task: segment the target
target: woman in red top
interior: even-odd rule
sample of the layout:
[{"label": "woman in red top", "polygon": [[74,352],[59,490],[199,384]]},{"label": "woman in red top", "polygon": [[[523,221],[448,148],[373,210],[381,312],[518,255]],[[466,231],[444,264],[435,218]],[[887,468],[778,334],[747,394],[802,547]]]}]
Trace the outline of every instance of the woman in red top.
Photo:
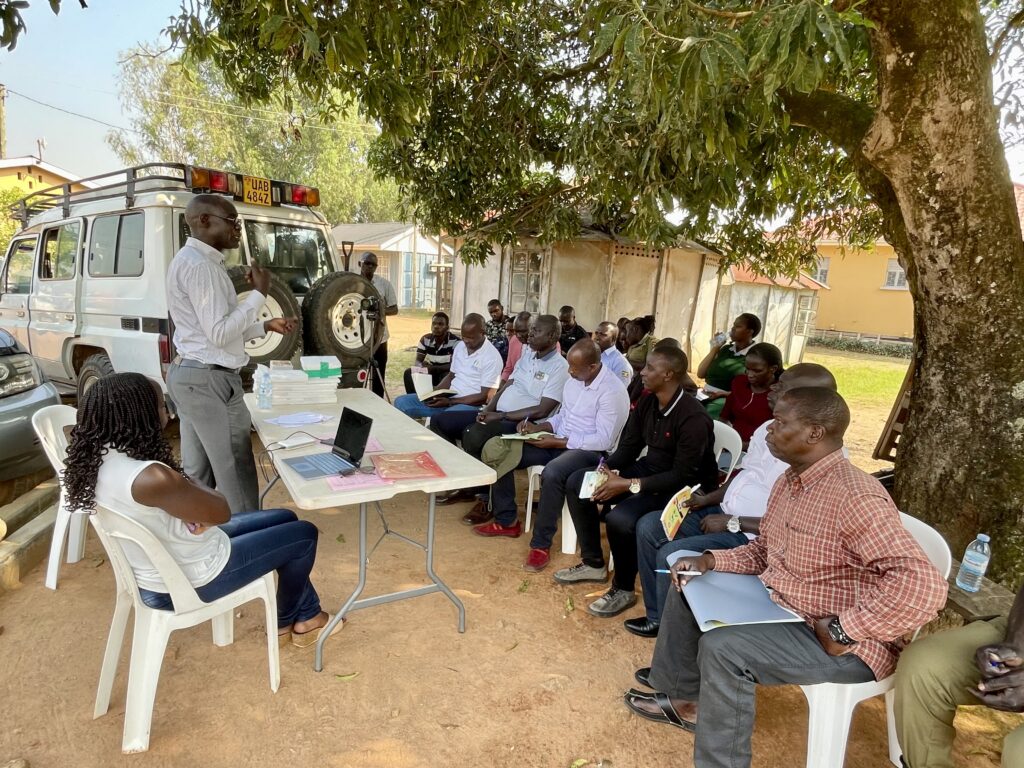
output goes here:
[{"label": "woman in red top", "polygon": [[766,343],[759,343],[752,346],[746,354],[745,373],[734,378],[719,420],[729,424],[741,435],[745,451],[755,430],[763,423],[773,418],[772,410],[767,398],[770,388],[783,372],[782,353],[776,346]]}]

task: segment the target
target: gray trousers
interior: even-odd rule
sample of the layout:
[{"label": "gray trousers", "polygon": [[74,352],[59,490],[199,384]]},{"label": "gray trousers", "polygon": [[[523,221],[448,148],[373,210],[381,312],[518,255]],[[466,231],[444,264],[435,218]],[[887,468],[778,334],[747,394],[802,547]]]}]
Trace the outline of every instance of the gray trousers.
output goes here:
[{"label": "gray trousers", "polygon": [[701,632],[684,598],[672,589],[667,597],[656,642],[649,681],[654,688],[672,697],[699,702],[693,761],[696,768],[746,768],[751,763],[751,736],[754,724],[756,684],[768,685],[866,682],[875,679],[870,668],[852,654],[834,657],[825,652],[809,626],[801,622],[720,627],[705,633]]},{"label": "gray trousers", "polygon": [[258,509],[258,483],[250,435],[251,421],[249,412],[243,401],[243,391],[240,375],[222,371],[172,365],[167,376],[168,391],[175,404],[180,423],[182,465],[188,475],[208,487],[214,488],[224,495],[233,514]]}]

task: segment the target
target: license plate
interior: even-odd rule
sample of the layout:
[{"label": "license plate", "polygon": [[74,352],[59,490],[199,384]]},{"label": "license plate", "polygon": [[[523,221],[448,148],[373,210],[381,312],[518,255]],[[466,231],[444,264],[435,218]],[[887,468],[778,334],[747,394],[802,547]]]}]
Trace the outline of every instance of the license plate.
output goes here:
[{"label": "license plate", "polygon": [[264,206],[272,206],[271,187],[271,180],[261,177],[243,176],[243,201],[247,203]]}]

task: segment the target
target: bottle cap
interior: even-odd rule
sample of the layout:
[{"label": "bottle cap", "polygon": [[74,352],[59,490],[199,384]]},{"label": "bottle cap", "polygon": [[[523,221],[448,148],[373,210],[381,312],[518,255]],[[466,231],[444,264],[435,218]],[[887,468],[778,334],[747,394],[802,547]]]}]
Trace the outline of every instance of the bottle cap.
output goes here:
[{"label": "bottle cap", "polygon": [[984,543],[986,543],[990,542],[990,538],[989,535],[983,533],[979,533],[977,537],[978,540]]}]

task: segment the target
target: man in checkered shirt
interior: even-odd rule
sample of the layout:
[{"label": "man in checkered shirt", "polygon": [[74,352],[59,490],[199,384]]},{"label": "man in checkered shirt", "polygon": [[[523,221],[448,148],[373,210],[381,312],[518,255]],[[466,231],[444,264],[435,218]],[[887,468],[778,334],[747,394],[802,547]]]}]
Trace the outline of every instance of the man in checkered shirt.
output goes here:
[{"label": "man in checkered shirt", "polygon": [[791,466],[773,486],[758,538],[744,546],[677,559],[669,576],[678,588],[690,579],[680,571],[717,571],[759,575],[776,602],[802,616],[803,622],[723,626],[702,634],[683,596],[669,592],[650,668],[637,670],[636,679],[656,692],[632,688],[625,696],[625,704],[638,715],[695,732],[694,766],[739,768],[750,765],[756,685],[854,683],[880,680],[892,674],[906,636],[935,617],[946,599],[946,583],[901,523],[897,509],[881,485],[842,456],[843,435],[849,424],[849,409],[836,391],[806,386],[788,391],[777,403],[767,439],[771,453]]}]

